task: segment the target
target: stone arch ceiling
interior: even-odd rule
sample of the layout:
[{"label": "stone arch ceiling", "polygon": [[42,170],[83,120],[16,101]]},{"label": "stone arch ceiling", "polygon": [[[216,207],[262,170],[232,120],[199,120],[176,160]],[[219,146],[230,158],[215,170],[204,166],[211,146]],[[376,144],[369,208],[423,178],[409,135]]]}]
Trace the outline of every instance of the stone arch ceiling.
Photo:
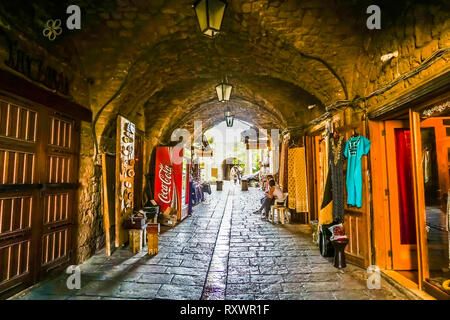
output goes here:
[{"label": "stone arch ceiling", "polygon": [[[284,1],[262,0],[230,0],[224,21],[223,34],[213,42],[200,34],[192,7],[193,0],[130,0],[76,1],[83,9],[83,30],[67,33],[53,44],[46,43],[34,30],[67,6],[71,1],[60,1],[56,6],[54,1],[37,0],[33,2],[33,13],[22,12],[19,19],[6,19],[2,23],[20,24],[18,28],[64,60],[79,64],[77,69],[87,79],[91,79],[90,94],[90,106],[95,114],[121,88],[120,94],[103,109],[97,127],[100,134],[118,112],[140,122],[148,131],[156,122],[160,135],[184,122],[188,127],[197,116],[211,124],[223,116],[222,110],[215,113],[211,111],[222,106],[214,101],[214,86],[225,72],[235,87],[232,108],[242,109],[242,117],[260,125],[277,125],[281,127],[302,124],[323,112],[323,106],[340,99],[351,98],[366,91],[361,85],[361,76],[355,78],[355,73],[362,73],[367,66],[373,72],[374,51],[379,56],[379,49],[371,38],[382,39],[385,34],[396,32],[396,41],[400,43],[412,35],[396,31],[395,26],[401,24],[395,17],[407,16],[412,1],[398,1],[393,11],[383,12],[383,18],[387,20],[386,29],[369,36],[365,24],[365,9],[371,2],[364,0],[290,0]],[[5,13],[12,4],[0,4],[0,13]],[[317,103],[317,108],[310,111],[305,107]],[[22,7],[25,0],[16,0]],[[25,19],[32,13],[34,19]],[[386,6],[390,1],[380,1]],[[243,111],[244,106],[248,107],[248,112]]]}]

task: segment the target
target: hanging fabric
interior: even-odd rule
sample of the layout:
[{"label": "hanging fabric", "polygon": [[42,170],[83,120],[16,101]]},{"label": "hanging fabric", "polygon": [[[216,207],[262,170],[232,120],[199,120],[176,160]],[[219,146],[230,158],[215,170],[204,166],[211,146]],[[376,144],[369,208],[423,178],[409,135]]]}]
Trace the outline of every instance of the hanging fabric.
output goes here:
[{"label": "hanging fabric", "polygon": [[294,209],[298,212],[308,212],[308,200],[307,183],[306,168],[305,147],[295,148],[289,149],[288,155],[289,171],[289,178],[288,182],[289,188],[289,203],[288,205],[290,209]]},{"label": "hanging fabric", "polygon": [[279,185],[282,191],[283,191],[284,187],[284,178],[285,172],[284,174],[285,159],[284,155],[285,149],[286,147],[284,142],[283,141],[281,148],[280,158],[279,175]]},{"label": "hanging fabric", "polygon": [[334,222],[343,222],[344,216],[344,176],[343,172],[344,154],[344,138],[337,136],[336,138],[332,137],[330,138],[329,155],[329,175],[331,175],[331,188],[332,192],[333,206],[332,212]]},{"label": "hanging fabric", "polygon": [[320,225],[324,225],[331,224],[333,221],[333,210],[334,206],[333,201],[331,172],[329,171],[327,175],[326,185],[325,185],[321,207],[319,213],[319,220],[318,224]]},{"label": "hanging fabric", "polygon": [[347,166],[347,177],[346,181],[347,193],[347,204],[353,206],[360,208],[362,207],[362,182],[361,161],[361,157],[369,152],[370,148],[370,141],[366,138],[362,136],[354,136],[347,141],[345,149],[345,155],[348,159]]},{"label": "hanging fabric", "polygon": [[411,134],[409,129],[395,129],[395,144],[397,172],[398,194],[399,200],[400,234],[401,244],[416,244],[417,240],[416,234],[415,211],[415,206],[412,185],[412,161],[411,138]]},{"label": "hanging fabric", "polygon": [[280,158],[279,180],[280,187],[283,192],[287,192],[288,190],[288,144],[288,140],[282,143]]}]

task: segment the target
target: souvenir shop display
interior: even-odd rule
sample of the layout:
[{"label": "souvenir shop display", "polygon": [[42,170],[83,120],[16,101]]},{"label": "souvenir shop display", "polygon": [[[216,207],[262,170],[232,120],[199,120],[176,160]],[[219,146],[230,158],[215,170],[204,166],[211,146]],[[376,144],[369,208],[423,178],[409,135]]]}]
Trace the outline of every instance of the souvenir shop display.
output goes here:
[{"label": "souvenir shop display", "polygon": [[366,138],[355,133],[347,142],[345,148],[344,154],[347,159],[347,176],[346,180],[347,194],[347,204],[351,206],[362,207],[362,182],[361,161],[361,157],[369,152],[370,148],[370,141]]},{"label": "souvenir shop display", "polygon": [[134,202],[134,176],[135,154],[135,125],[124,117],[118,115],[117,122],[117,144],[116,167],[116,208],[115,212],[116,218],[116,228],[115,241],[116,247],[122,246],[127,240],[128,235],[124,227],[124,221],[133,214]]}]

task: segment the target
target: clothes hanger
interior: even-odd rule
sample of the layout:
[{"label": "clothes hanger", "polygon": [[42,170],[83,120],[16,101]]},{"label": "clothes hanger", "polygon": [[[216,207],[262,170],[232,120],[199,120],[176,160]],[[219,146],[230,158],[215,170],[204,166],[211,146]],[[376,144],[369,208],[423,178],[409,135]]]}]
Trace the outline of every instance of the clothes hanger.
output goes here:
[{"label": "clothes hanger", "polygon": [[289,149],[292,148],[299,147],[295,142],[295,140],[292,140],[291,144],[289,145]]}]

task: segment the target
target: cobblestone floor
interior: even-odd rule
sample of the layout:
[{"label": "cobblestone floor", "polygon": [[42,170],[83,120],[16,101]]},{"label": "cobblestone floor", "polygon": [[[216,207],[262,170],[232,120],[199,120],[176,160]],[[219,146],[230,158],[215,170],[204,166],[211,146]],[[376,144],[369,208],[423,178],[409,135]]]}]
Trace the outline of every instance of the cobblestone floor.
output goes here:
[{"label": "cobblestone floor", "polygon": [[364,270],[351,265],[344,270],[335,269],[332,265],[332,260],[320,256],[317,246],[312,242],[308,227],[300,225],[282,225],[261,221],[259,216],[252,213],[258,205],[262,192],[252,187],[248,192],[240,192],[239,186],[225,185],[225,189],[208,197],[208,203],[194,207],[194,215],[160,236],[159,254],[153,257],[147,256],[145,252],[133,255],[127,248],[116,250],[111,258],[100,252],[81,265],[81,290],[68,290],[66,284],[68,275],[64,273],[53,279],[42,283],[14,297],[16,299],[174,299],[246,299],[300,300],[311,299],[407,299],[402,294],[382,280],[382,290],[368,290],[366,286],[366,275]]}]

